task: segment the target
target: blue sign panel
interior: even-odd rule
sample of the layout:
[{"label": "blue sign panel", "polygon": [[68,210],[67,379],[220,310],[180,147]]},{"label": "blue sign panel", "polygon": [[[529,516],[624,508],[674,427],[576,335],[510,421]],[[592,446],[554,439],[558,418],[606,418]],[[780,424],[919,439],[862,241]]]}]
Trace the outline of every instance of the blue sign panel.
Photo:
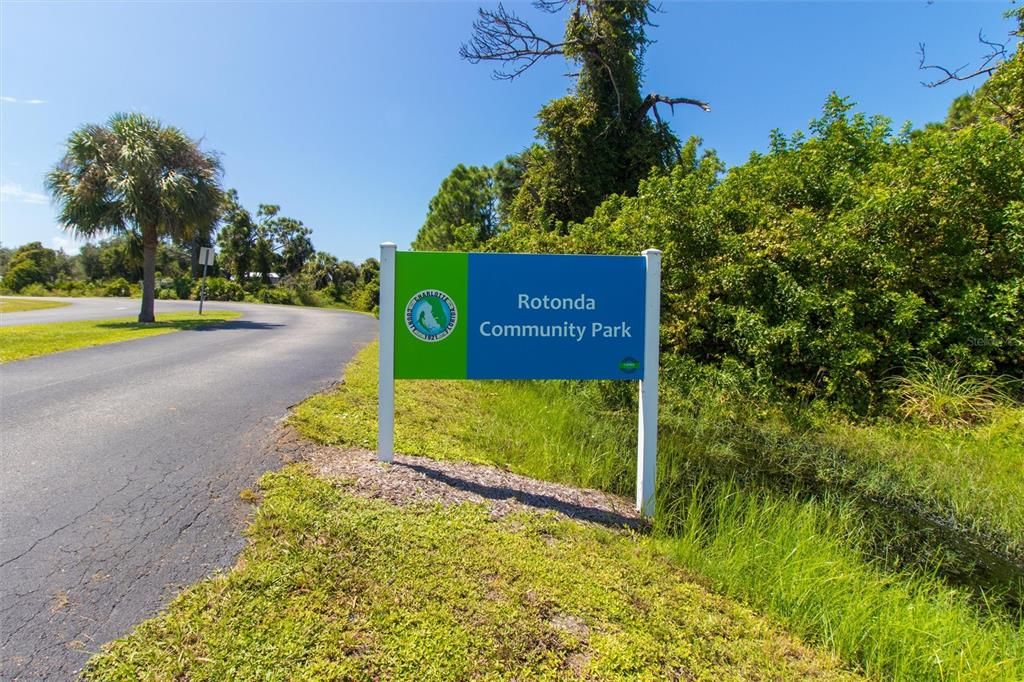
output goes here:
[{"label": "blue sign panel", "polygon": [[468,281],[466,378],[473,379],[594,379],[639,380],[643,374],[645,262],[642,256],[468,254]]}]

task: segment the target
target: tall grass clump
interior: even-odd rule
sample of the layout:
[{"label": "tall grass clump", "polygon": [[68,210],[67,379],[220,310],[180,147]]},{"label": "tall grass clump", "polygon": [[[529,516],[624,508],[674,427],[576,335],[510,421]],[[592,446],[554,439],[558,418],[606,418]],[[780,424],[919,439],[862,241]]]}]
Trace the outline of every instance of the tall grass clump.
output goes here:
[{"label": "tall grass clump", "polygon": [[985,421],[996,408],[1003,404],[1013,404],[1012,387],[1022,382],[1004,376],[996,377],[964,373],[960,364],[947,365],[928,359],[909,366],[904,375],[891,379],[889,383],[899,403],[899,409],[903,416],[909,419],[949,428],[965,428]]},{"label": "tall grass clump", "polygon": [[830,497],[810,501],[764,489],[758,490],[729,481],[700,480],[687,490],[678,490],[660,509],[659,533],[667,552],[685,566],[709,578],[718,589],[775,615],[796,631],[833,650],[874,678],[901,680],[1024,680],[1024,625],[981,613],[966,594],[929,576],[887,572],[876,567],[855,550],[861,531],[858,514],[850,505]]}]

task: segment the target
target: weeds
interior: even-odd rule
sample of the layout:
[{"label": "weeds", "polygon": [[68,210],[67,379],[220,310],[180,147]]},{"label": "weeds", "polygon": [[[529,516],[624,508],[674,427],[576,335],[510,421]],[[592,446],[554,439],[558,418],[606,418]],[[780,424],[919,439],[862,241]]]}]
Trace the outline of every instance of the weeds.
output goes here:
[{"label": "weeds", "polygon": [[946,365],[930,360],[924,360],[907,368],[905,375],[893,378],[889,382],[900,404],[900,410],[904,417],[929,424],[950,428],[966,428],[985,421],[998,406],[1015,404],[1010,387],[1021,382],[1005,376],[994,377],[963,373],[961,365]]}]

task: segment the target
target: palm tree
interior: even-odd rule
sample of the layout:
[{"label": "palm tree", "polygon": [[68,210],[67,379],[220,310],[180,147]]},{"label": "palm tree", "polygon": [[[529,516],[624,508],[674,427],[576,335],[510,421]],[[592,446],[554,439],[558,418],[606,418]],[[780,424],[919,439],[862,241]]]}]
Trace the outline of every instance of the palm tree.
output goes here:
[{"label": "palm tree", "polygon": [[166,237],[189,239],[198,231],[210,229],[218,218],[221,203],[220,162],[215,154],[201,151],[198,143],[179,130],[137,113],[113,115],[106,125],[86,124],[68,136],[64,158],[46,175],[46,186],[59,208],[59,220],[67,230],[86,238],[112,233],[141,234],[143,254],[143,295],[139,322],[153,322],[156,254],[159,240]]}]

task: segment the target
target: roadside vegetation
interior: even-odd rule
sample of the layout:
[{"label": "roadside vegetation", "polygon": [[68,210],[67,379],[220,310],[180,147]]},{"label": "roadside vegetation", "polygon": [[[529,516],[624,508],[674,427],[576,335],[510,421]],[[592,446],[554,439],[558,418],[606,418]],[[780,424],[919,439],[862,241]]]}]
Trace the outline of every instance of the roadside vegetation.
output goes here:
[{"label": "roadside vegetation", "polygon": [[[565,59],[574,75],[569,91],[538,111],[537,142],[490,166],[456,166],[441,183],[413,244],[416,249],[501,252],[627,254],[654,247],[663,251],[661,405],[657,522],[648,546],[724,594],[762,611],[870,678],[904,680],[1024,680],[1024,183],[1024,8],[1011,7],[1006,48],[989,41],[976,91],[953,101],[945,120],[916,129],[864,111],[836,92],[804,131],[766,131],[767,148],[729,170],[699,139],[679,139],[666,121],[675,106],[708,111],[711,105],[692,97],[643,91],[643,68],[652,8],[645,0],[537,2],[536,11],[565,16],[565,36],[542,37],[515,10],[482,8],[461,53],[469,62],[493,64],[497,78],[513,80],[543,58]],[[488,463],[530,476],[631,495],[635,472],[636,386],[620,383],[404,382],[396,395],[396,449],[403,453]],[[348,368],[345,385],[300,404],[292,420],[304,435],[322,443],[371,448],[375,445],[377,371],[371,346]],[[196,638],[196,621],[221,592],[237,601],[231,582],[272,564],[245,561],[235,573],[201,585],[161,619],[99,661],[113,671],[144,651],[153,658],[170,631],[182,643],[167,666],[220,666]],[[246,296],[246,277],[256,264],[293,225],[265,205],[253,216],[230,194],[220,239],[230,295]],[[307,276],[313,292],[333,288],[332,299],[371,311],[376,303],[375,261],[366,261],[349,290],[337,286],[352,275]],[[278,545],[256,536],[255,546],[289,555],[304,545],[285,533]],[[274,618],[320,619],[316,608],[288,610]],[[515,550],[483,529],[497,556]],[[448,594],[437,592],[429,607],[446,614]],[[276,512],[269,496],[256,527]],[[327,552],[309,554],[303,567],[325,560]],[[322,512],[307,507],[296,512],[317,520]],[[475,552],[471,533],[459,549]],[[462,630],[442,628],[438,642]],[[296,563],[287,577],[307,575]],[[275,581],[261,586],[274,597]]]},{"label": "roadside vegetation", "polygon": [[[22,296],[113,297],[141,298],[141,249],[133,236],[120,235],[83,245],[78,254],[71,256],[33,241],[16,249],[0,248],[0,292]],[[266,273],[256,271],[240,276],[231,265],[218,263],[208,270],[206,300],[329,307],[374,313],[379,302],[378,260],[371,258],[360,264],[339,260],[324,252],[314,252],[296,273],[286,272],[278,261],[269,258]],[[199,300],[202,269],[194,263],[191,245],[164,240],[158,245],[156,259],[155,298],[166,300]]]},{"label": "roadside vegetation", "polygon": [[162,314],[159,321],[150,323],[140,323],[131,318],[123,318],[9,326],[0,327],[0,363],[81,348],[108,344],[179,331],[192,330],[213,325],[240,317],[241,313],[232,311],[208,310],[201,316],[195,313],[174,313]]},{"label": "roadside vegetation", "polygon": [[153,679],[432,680],[493,679],[788,679],[857,680],[833,659],[809,649],[773,623],[709,591],[661,556],[653,542],[645,537],[522,511],[494,521],[482,505],[420,505],[408,509],[361,497],[292,466],[262,478],[263,501],[248,532],[250,541],[236,569],[196,585],[177,598],[163,615],[146,622],[91,660],[85,676],[93,680]]},{"label": "roadside vegetation", "polygon": [[0,298],[0,313],[11,313],[60,307],[68,305],[67,303],[51,301],[11,298]]},{"label": "roadside vegetation", "polygon": [[[662,552],[727,594],[774,615],[797,632],[874,677],[899,680],[950,679],[1018,680],[1024,675],[1024,631],[1018,599],[1024,583],[1015,555],[1024,539],[1020,500],[1024,494],[1024,408],[1006,407],[985,424],[967,431],[911,423],[857,424],[813,414],[792,417],[721,385],[705,382],[680,392],[678,384],[664,392],[659,456],[657,542]],[[618,385],[559,382],[398,382],[396,398],[396,450],[405,453],[494,464],[526,475],[632,495],[635,473],[635,410],[607,410],[601,392],[618,390]],[[376,347],[370,346],[349,367],[342,387],[310,398],[297,407],[292,421],[304,435],[322,443],[373,448],[376,443]],[[977,547],[1002,559],[1008,573],[985,573],[978,565]],[[951,521],[948,525],[926,523],[934,517]]]}]

